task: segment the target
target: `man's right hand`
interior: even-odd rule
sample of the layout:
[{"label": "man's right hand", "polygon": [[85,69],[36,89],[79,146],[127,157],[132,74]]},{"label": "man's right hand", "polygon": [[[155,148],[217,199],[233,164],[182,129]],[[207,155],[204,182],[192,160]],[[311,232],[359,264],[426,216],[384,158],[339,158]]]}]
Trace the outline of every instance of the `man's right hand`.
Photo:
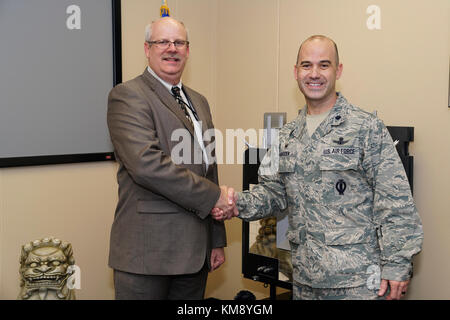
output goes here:
[{"label": "man's right hand", "polygon": [[211,214],[214,219],[221,221],[226,220],[238,215],[238,211],[236,205],[237,196],[233,188],[225,186],[220,186],[221,194],[214,208],[212,209]]}]

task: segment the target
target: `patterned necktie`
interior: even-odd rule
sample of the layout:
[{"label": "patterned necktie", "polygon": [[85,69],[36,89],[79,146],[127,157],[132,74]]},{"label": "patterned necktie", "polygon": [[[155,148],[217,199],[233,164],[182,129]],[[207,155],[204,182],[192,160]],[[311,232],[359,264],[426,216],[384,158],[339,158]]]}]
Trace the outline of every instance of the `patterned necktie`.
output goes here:
[{"label": "patterned necktie", "polygon": [[181,108],[184,112],[186,117],[191,124],[192,126],[193,124],[193,122],[186,108],[185,103],[182,98],[180,92],[180,88],[176,86],[173,86],[171,90],[173,95],[179,104]]}]

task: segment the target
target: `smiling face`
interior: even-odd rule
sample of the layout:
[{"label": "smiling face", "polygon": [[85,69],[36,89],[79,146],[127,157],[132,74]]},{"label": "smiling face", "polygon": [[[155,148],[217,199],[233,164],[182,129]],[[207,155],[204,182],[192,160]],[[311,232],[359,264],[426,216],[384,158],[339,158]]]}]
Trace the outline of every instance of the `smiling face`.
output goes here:
[{"label": "smiling face", "polygon": [[294,76],[298,83],[299,88],[304,95],[308,106],[308,114],[312,111],[319,111],[311,113],[319,113],[324,112],[332,108],[336,100],[336,95],[335,84],[336,80],[340,78],[342,71],[342,65],[337,60],[337,55],[333,42],[326,38],[314,38],[305,41],[302,45],[298,55],[298,59],[297,64],[294,69]]},{"label": "smiling face", "polygon": [[[167,48],[163,49],[158,46],[158,45],[145,42],[145,53],[150,67],[160,78],[169,83],[174,84],[178,84],[180,80],[187,60],[189,55],[189,45],[177,49],[174,44],[170,44]],[[162,18],[152,23],[152,31],[150,41],[169,40],[167,41],[187,40],[187,32],[183,25],[179,22],[171,18]]]}]

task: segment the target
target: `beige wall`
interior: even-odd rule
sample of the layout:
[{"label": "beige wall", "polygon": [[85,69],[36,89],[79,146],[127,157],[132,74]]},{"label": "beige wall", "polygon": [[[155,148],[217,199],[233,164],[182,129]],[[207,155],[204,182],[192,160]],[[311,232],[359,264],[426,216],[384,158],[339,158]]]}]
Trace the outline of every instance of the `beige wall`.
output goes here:
[{"label": "beige wall", "polygon": [[[210,103],[216,127],[224,132],[226,128],[261,129],[264,112],[287,112],[290,121],[304,103],[293,78],[293,67],[300,42],[313,33],[330,35],[338,44],[345,71],[337,86],[351,102],[369,111],[376,110],[387,125],[415,126],[415,141],[409,146],[415,162],[414,182],[415,200],[424,224],[425,239],[423,252],[415,258],[415,274],[408,297],[414,299],[450,299],[450,276],[446,273],[450,268],[450,202],[448,181],[450,177],[450,110],[447,106],[449,85],[449,0],[409,0],[339,0],[300,1],[296,0],[168,0],[172,15],[184,21],[189,30],[192,52],[182,81],[206,95]],[[18,292],[18,261],[21,244],[37,238],[53,235],[72,243],[76,260],[82,271],[82,289],[76,293],[81,299],[109,299],[113,297],[111,272],[107,265],[109,231],[117,198],[114,163],[94,163],[5,169],[0,169],[0,299],[14,299]],[[143,52],[143,28],[148,21],[158,17],[160,0],[122,0],[123,34],[123,61],[124,81],[142,72],[146,64]],[[240,289],[252,290],[259,297],[268,296],[268,290],[263,285],[241,277],[241,221],[226,221],[228,243],[226,264],[209,276],[207,295],[230,300]],[[220,182],[241,189],[242,171],[240,165],[220,165]],[[368,31],[366,7],[376,3],[381,9],[381,30]]]},{"label": "beige wall", "polygon": [[111,162],[106,163],[94,163],[1,169],[0,174],[0,293],[0,299],[15,299],[19,292],[19,260],[21,246],[30,241],[52,236],[71,243],[73,248],[76,265],[80,266],[82,279],[81,290],[76,292],[77,298],[84,299],[113,298],[111,271],[106,267],[108,251],[109,231],[117,198],[117,189],[115,179],[116,165]]}]

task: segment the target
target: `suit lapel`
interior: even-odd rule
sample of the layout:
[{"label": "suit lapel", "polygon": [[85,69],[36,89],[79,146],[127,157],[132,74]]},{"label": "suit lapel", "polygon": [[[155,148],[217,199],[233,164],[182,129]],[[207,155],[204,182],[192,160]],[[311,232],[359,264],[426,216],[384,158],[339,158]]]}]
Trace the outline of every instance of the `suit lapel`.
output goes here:
[{"label": "suit lapel", "polygon": [[202,130],[203,134],[208,128],[208,124],[207,121],[208,117],[206,109],[206,107],[202,101],[201,100],[199,95],[193,94],[193,92],[190,88],[183,85],[183,89],[186,96],[195,110],[199,119],[197,120],[202,122]]},{"label": "suit lapel", "polygon": [[155,78],[145,69],[143,76],[144,81],[150,88],[158,96],[160,100],[170,111],[174,113],[189,131],[193,137],[194,135],[194,130],[193,126],[186,117],[184,111],[180,107],[178,103],[174,98],[170,92]]},{"label": "suit lapel", "polygon": [[[170,92],[155,78],[145,69],[143,76],[144,81],[149,87],[159,98],[162,103],[172,112],[175,114],[188,130],[195,139],[195,134],[193,125],[187,120],[183,110],[181,108]],[[209,116],[207,112],[206,107],[198,94],[196,94],[189,88],[183,85],[183,87],[185,94],[195,109],[202,124],[202,134],[208,129],[208,122]],[[204,174],[206,174],[205,162],[202,163]],[[205,147],[212,142],[204,142]],[[210,159],[210,164],[214,163],[214,159]],[[209,168],[213,167],[211,164]]]}]

